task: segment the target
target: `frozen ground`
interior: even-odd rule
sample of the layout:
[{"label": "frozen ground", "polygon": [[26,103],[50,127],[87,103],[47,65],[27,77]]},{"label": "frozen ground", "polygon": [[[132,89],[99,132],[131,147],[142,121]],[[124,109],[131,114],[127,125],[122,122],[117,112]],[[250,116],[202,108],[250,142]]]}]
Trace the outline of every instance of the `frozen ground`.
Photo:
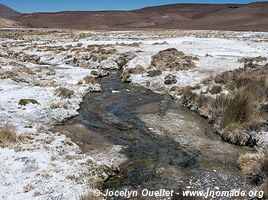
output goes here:
[{"label": "frozen ground", "polygon": [[[149,77],[146,72],[139,74],[131,74],[130,78],[133,83],[148,87],[154,90],[158,88],[168,88],[172,87],[164,84],[164,77],[171,72],[176,76],[177,82],[171,86],[182,86],[195,85],[207,77],[224,71],[242,67],[243,64],[237,61],[243,57],[268,56],[268,33],[250,33],[194,31],[152,31],[149,32],[25,32],[0,38],[0,126],[8,125],[15,127],[18,134],[22,135],[26,138],[20,143],[0,148],[1,167],[0,172],[0,198],[12,200],[27,199],[52,199],[56,197],[69,200],[77,199],[79,195],[91,189],[88,183],[89,176],[88,171],[98,171],[105,164],[112,164],[110,156],[116,156],[116,152],[97,158],[103,162],[94,161],[94,155],[83,154],[76,145],[63,135],[47,130],[52,126],[70,117],[78,114],[79,105],[87,92],[100,90],[100,86],[93,81],[97,78],[96,72],[103,73],[102,69],[117,69],[121,67],[123,61],[130,60],[123,68],[134,68],[141,65],[146,71],[151,62],[151,57],[160,51],[169,48],[175,48],[190,56],[194,56],[200,59],[195,61],[196,68],[185,71],[163,71],[162,75],[154,77]],[[56,90],[60,88],[66,88],[74,92],[71,96],[66,98],[58,96]],[[20,99],[35,99],[39,104],[19,105]],[[91,81],[87,81],[85,77],[89,77]]]}]

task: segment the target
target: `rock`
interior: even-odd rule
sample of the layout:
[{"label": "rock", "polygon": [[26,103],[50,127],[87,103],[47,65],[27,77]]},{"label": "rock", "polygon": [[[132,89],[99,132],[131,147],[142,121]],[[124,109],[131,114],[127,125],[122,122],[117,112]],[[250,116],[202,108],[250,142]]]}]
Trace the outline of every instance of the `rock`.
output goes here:
[{"label": "rock", "polygon": [[109,72],[105,70],[93,70],[92,72],[91,70],[91,75],[93,75],[97,78],[101,78],[105,76],[108,76],[109,74]]},{"label": "rock", "polygon": [[135,56],[137,56],[132,53],[123,53],[125,54],[118,55],[115,60],[120,70],[124,65],[126,65],[128,62],[129,61],[135,57]]},{"label": "rock", "polygon": [[89,87],[89,91],[92,92],[101,92],[101,88],[100,84],[96,84],[98,83],[94,84],[90,84]]},{"label": "rock", "polygon": [[141,66],[137,65],[139,66],[137,66],[134,68],[129,68],[128,71],[129,73],[134,74],[141,74],[145,72],[145,69]]},{"label": "rock", "polygon": [[95,77],[90,76],[86,76],[83,80],[82,82],[86,84],[94,84],[92,85],[96,84],[96,82]]},{"label": "rock", "polygon": [[170,84],[174,84],[177,83],[177,79],[176,76],[169,74],[171,75],[167,75],[165,78],[164,83],[170,85]]},{"label": "rock", "polygon": [[162,71],[159,69],[155,69],[147,71],[148,75],[148,76],[153,77],[158,76],[162,74]]},{"label": "rock", "polygon": [[121,75],[121,81],[124,82],[129,82],[127,83],[131,82],[130,76],[131,77],[128,71],[129,70],[124,70]]},{"label": "rock", "polygon": [[110,58],[106,60],[102,60],[100,63],[100,68],[103,69],[107,69],[116,70],[120,68],[118,64],[116,64],[118,63],[114,61],[113,58]]}]

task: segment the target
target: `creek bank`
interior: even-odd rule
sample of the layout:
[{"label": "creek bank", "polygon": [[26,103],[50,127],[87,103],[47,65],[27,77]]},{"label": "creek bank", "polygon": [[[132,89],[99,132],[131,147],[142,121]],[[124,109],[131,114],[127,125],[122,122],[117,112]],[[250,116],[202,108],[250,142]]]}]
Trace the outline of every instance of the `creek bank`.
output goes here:
[{"label": "creek bank", "polygon": [[[213,188],[216,186],[222,189],[227,189],[240,188],[249,189],[245,181],[241,176],[237,166],[237,160],[239,155],[249,151],[247,148],[239,147],[223,142],[213,131],[212,127],[203,119],[181,107],[173,100],[166,95],[157,94],[143,87],[139,87],[129,84],[122,83],[118,73],[111,73],[110,75],[101,79],[102,93],[95,93],[85,97],[80,110],[79,115],[67,121],[62,125],[57,127],[58,131],[62,131],[72,138],[76,138],[77,143],[88,153],[96,159],[100,159],[106,148],[113,146],[120,147],[119,154],[114,154],[115,158],[112,162],[119,165],[119,170],[116,176],[112,176],[108,178],[100,189],[118,190],[147,188],[152,190],[161,188],[172,189],[179,191],[185,189],[190,186],[194,188],[204,190],[208,187]],[[72,130],[77,130],[77,126],[85,129],[84,134],[80,135]]]}]

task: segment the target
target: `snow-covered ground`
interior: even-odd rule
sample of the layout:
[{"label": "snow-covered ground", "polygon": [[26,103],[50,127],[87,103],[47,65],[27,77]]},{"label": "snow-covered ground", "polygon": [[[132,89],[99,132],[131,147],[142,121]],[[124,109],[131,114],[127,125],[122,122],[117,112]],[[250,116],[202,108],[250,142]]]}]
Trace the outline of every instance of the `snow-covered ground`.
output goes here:
[{"label": "snow-covered ground", "polygon": [[[196,68],[185,71],[173,71],[172,74],[176,76],[178,82],[171,86],[180,86],[195,85],[207,77],[224,71],[238,68],[244,65],[237,60],[244,57],[268,56],[268,33],[253,33],[193,31],[147,32],[90,32],[60,33],[46,33],[42,34],[28,33],[21,37],[5,38],[0,38],[0,126],[6,125],[15,127],[17,133],[25,137],[23,141],[0,148],[0,198],[12,200],[26,199],[77,199],[80,194],[90,190],[88,183],[88,170],[96,170],[105,164],[111,164],[109,156],[103,155],[103,162],[97,162],[89,155],[83,154],[76,145],[63,135],[47,130],[52,126],[70,117],[78,114],[79,105],[88,91],[100,91],[100,86],[90,81],[85,81],[85,77],[95,78],[93,71],[104,69],[118,69],[122,54],[134,55],[124,68],[134,68],[141,65],[145,70],[150,66],[152,56],[162,50],[173,48],[183,51],[186,55],[198,57],[199,60],[195,61]],[[164,84],[164,78],[171,71],[164,71],[162,75],[154,77],[149,77],[146,72],[139,74],[131,74],[131,79],[133,83],[149,87],[172,87]],[[74,93],[68,98],[60,97],[57,93],[58,88],[66,88]],[[39,104],[18,105],[21,99],[35,99]]]}]

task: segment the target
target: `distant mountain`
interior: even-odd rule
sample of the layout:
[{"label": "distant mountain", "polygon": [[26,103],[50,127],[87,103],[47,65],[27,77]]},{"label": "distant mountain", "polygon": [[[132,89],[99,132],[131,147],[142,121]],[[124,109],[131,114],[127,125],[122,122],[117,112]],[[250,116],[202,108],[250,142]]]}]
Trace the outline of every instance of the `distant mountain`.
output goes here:
[{"label": "distant mountain", "polygon": [[30,27],[66,28],[75,29],[141,29],[148,28],[171,29],[196,29],[219,30],[233,30],[256,31],[268,31],[268,2],[255,2],[257,3],[241,4],[178,4],[149,7],[137,10],[127,11],[69,11],[50,13],[49,12],[43,13],[21,14],[4,6],[0,6],[0,18],[3,10],[6,9],[5,18],[9,18],[15,19],[24,25]]},{"label": "distant mountain", "polygon": [[19,18],[17,17],[21,14],[20,13],[2,4],[0,4],[0,17],[8,19],[14,19]]}]

